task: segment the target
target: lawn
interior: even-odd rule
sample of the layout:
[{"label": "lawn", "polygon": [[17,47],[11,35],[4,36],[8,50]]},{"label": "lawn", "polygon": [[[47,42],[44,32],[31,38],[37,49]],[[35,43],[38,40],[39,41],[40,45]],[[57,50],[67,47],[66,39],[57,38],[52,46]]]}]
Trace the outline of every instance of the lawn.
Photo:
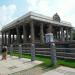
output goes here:
[{"label": "lawn", "polygon": [[[36,60],[44,61],[42,62],[44,63],[40,65],[45,69],[52,68],[53,68],[56,66],[53,67],[51,64],[51,58],[48,56],[36,55]],[[75,60],[71,60],[63,59],[57,59],[57,66],[60,66],[61,65],[73,68],[75,68]],[[29,58],[30,60],[31,56],[30,54],[23,54],[22,57],[27,58]],[[17,54],[13,54],[17,56],[19,55]]]}]

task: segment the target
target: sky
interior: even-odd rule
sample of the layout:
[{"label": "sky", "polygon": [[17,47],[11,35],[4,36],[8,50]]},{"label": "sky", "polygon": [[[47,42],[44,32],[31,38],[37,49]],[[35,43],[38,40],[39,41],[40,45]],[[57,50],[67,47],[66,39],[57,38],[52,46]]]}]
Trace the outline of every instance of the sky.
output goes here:
[{"label": "sky", "polygon": [[41,14],[52,17],[55,13],[58,13],[61,19],[61,20],[69,22],[71,22],[72,26],[75,27],[75,0],[0,0],[0,29],[5,25],[9,23],[19,17],[25,14],[30,11],[31,11]]}]

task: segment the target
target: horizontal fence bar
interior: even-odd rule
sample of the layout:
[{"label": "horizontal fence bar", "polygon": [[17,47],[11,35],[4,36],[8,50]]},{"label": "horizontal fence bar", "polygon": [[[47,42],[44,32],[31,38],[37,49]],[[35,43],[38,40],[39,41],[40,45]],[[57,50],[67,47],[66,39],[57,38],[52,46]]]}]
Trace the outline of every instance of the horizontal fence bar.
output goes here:
[{"label": "horizontal fence bar", "polygon": [[[58,42],[56,47],[56,54],[58,58],[64,58],[64,59],[75,59],[75,48],[72,47],[72,48],[69,48],[70,46],[67,47],[66,45],[71,45],[71,44],[65,42],[65,44],[62,43],[60,42],[61,44],[58,45]],[[50,51],[51,51],[51,48],[49,48],[49,44],[44,44],[42,45],[42,44],[35,44],[35,53],[36,53],[36,55],[39,55],[40,54],[40,55],[44,55],[44,56],[50,56]],[[31,53],[31,43],[26,43],[21,45],[22,46],[22,54],[30,54]],[[14,50],[13,50],[13,53],[19,53],[19,45],[13,45],[13,48]],[[73,44],[74,44],[74,43]],[[62,44],[63,44],[63,45]],[[62,46],[61,45],[62,45]],[[9,47],[9,46],[8,47]],[[60,48],[59,48],[60,47]]]},{"label": "horizontal fence bar", "polygon": [[[75,48],[56,48],[56,50],[63,50],[61,49],[66,50],[75,50]],[[48,50],[52,48],[35,48],[36,50],[40,49],[44,50],[44,49]]]}]

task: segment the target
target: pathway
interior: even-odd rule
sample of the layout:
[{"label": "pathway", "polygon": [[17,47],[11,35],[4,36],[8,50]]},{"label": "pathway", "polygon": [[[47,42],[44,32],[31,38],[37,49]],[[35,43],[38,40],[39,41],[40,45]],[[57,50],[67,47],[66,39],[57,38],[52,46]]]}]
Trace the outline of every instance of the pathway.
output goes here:
[{"label": "pathway", "polygon": [[51,70],[41,75],[75,75],[75,69],[67,67],[62,66],[60,67],[59,67],[53,70]]}]

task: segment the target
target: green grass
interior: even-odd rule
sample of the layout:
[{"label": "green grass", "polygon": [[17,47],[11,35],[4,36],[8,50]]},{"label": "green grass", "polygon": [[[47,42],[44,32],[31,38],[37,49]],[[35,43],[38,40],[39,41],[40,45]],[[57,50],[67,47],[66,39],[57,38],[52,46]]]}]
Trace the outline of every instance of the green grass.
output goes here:
[{"label": "green grass", "polygon": [[[75,68],[75,60],[71,60],[63,59],[57,59],[57,66],[52,66],[51,63],[51,58],[48,56],[36,55],[36,60],[42,61],[44,63],[39,66],[43,67],[43,69],[52,69],[56,67],[61,65],[73,68]],[[23,58],[27,58],[31,59],[31,55],[29,54],[23,54],[22,56]],[[18,54],[14,53],[15,56],[18,56]]]},{"label": "green grass", "polygon": [[61,65],[73,68],[75,68],[75,60],[63,59],[65,60],[58,60],[58,64]]}]

